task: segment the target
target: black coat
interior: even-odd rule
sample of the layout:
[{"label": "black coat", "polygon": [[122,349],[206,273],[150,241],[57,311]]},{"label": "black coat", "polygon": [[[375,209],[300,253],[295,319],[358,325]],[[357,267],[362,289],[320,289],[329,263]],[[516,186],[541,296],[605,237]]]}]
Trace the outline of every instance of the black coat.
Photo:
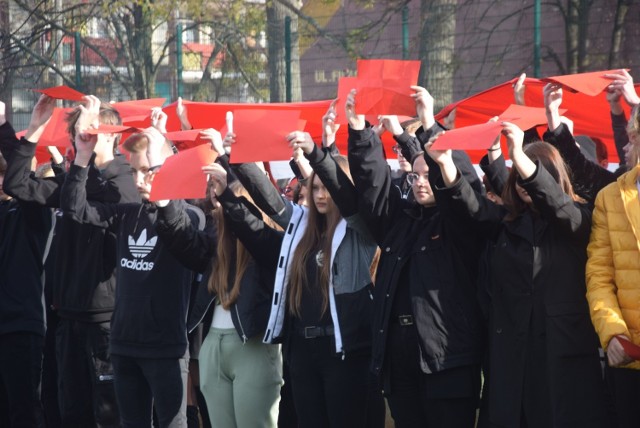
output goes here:
[{"label": "black coat", "polygon": [[[447,207],[441,204],[437,194],[438,206],[429,208],[407,203],[393,187],[390,176],[382,151],[382,144],[368,126],[362,131],[349,130],[349,161],[351,173],[358,192],[361,215],[366,218],[371,231],[382,250],[376,276],[374,298],[372,371],[379,376],[383,368],[393,300],[399,287],[409,287],[412,310],[419,337],[421,369],[427,374],[451,368],[481,363],[484,332],[481,315],[476,298],[476,274],[480,249],[473,230],[455,225],[447,220]],[[430,182],[438,176],[438,167],[430,167]],[[407,283],[400,281],[404,275],[408,275]]]},{"label": "black coat", "polygon": [[490,419],[493,426],[508,427],[519,426],[523,412],[530,427],[604,427],[603,392],[597,337],[591,323],[585,293],[585,273],[586,251],[591,225],[589,208],[571,200],[543,167],[539,166],[535,175],[521,184],[532,198],[539,215],[529,210],[512,221],[505,221],[505,210],[475,193],[463,179],[442,194],[450,199],[452,209],[459,221],[469,220],[492,241],[490,260],[492,296],[490,338]]}]

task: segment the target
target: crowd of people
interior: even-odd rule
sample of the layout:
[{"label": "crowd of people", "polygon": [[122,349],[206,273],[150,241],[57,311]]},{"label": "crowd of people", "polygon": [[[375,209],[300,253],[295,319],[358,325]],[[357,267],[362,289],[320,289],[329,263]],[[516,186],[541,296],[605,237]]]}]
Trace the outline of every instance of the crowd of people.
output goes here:
[{"label": "crowd of people", "polygon": [[[448,128],[434,119],[434,100],[425,88],[412,85],[417,117],[402,124],[396,115],[384,115],[373,125],[358,113],[357,91],[332,102],[324,117],[321,145],[299,129],[281,138],[292,149],[291,169],[295,178],[280,190],[261,163],[229,163],[237,135],[209,129],[200,134],[217,154],[216,162],[201,168],[208,181],[206,200],[149,200],[155,175],[178,149],[165,137],[167,116],[160,108],[149,113],[152,126],[119,142],[120,134],[95,132],[102,125],[122,124],[118,110],[90,95],[66,116],[74,155],[71,161],[51,147],[52,167],[35,169],[34,153],[55,106],[55,100],[43,94],[35,106],[27,132],[19,138],[0,107],[0,427],[216,427],[384,428],[387,409],[397,428],[430,427],[610,427],[637,427],[640,382],[640,203],[640,101],[627,70],[611,73],[607,96],[620,167],[614,172],[587,150],[588,144],[573,135],[571,118],[562,116],[563,87],[550,83],[543,89],[548,128],[541,139],[535,128],[523,130],[513,123],[499,122],[508,152],[503,154],[499,136],[479,164],[485,175],[481,180],[465,151],[437,149],[434,145]],[[380,134],[392,133],[400,172],[391,172]],[[339,114],[348,125],[347,153],[339,153],[336,143]],[[190,129],[188,106],[178,101],[176,112],[183,129]],[[515,102],[524,104],[524,75],[514,86]],[[630,118],[625,118],[624,101],[632,107]]]}]

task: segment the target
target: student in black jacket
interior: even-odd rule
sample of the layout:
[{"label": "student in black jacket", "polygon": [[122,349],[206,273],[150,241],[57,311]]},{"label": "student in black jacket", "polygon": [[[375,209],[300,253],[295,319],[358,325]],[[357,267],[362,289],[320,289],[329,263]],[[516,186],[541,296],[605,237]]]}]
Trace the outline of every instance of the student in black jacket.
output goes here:
[{"label": "student in black jacket", "polygon": [[[11,159],[18,142],[12,127],[6,120],[4,103],[0,103],[0,146],[3,155],[0,159],[0,369],[0,426],[13,427],[44,427],[43,411],[40,401],[40,388],[45,328],[43,285],[43,267],[50,243],[54,217],[51,209],[12,197],[3,185],[7,164],[4,157]],[[27,137],[37,141],[43,127],[35,125],[29,128]]]},{"label": "student in black jacket", "polygon": [[[58,392],[62,423],[66,427],[112,427],[118,425],[119,417],[113,389],[113,376],[108,349],[110,328],[116,285],[115,235],[105,229],[81,223],[70,218],[60,217],[56,229],[56,249],[51,255],[54,275],[51,279],[54,306],[60,318],[56,333],[56,355],[59,377]],[[124,156],[113,153],[120,137],[114,134],[100,134],[95,156],[90,160],[86,190],[88,199],[108,203],[141,201],[131,178],[130,168]],[[7,169],[5,187],[22,200],[49,207],[60,207],[60,190],[66,174],[60,174],[53,178],[37,178],[31,171],[31,162],[37,147],[33,139],[23,138],[17,146]],[[51,115],[54,100],[43,94],[34,108],[33,118],[44,124]],[[98,122],[108,124],[121,124],[119,113],[107,105],[101,105]],[[75,123],[80,111],[77,107],[70,117],[69,127],[71,136],[75,135]]]},{"label": "student in black jacket", "polygon": [[451,205],[451,215],[460,226],[468,224],[493,244],[490,259],[491,302],[489,418],[492,426],[561,427],[597,427],[606,426],[601,368],[599,363],[598,342],[590,317],[586,296],[585,277],[586,248],[591,228],[591,212],[582,199],[574,193],[563,161],[557,150],[547,143],[540,142],[529,144],[523,149],[523,133],[515,124],[503,123],[503,132],[507,139],[510,157],[514,165],[503,193],[504,206],[499,206],[478,195],[459,174],[447,151],[428,151],[440,166],[442,178],[438,185],[441,189],[441,200]]},{"label": "student in black jacket", "polygon": [[[61,194],[61,205],[64,215],[77,221],[107,228],[116,234],[116,275],[118,286],[116,294],[110,341],[110,349],[115,379],[115,388],[123,427],[149,426],[151,422],[151,407],[154,402],[160,427],[182,427],[186,420],[186,385],[188,360],[186,326],[186,316],[193,273],[184,267],[168,250],[156,233],[157,207],[148,202],[154,169],[173,153],[157,129],[150,128],[129,138],[124,145],[131,154],[131,167],[138,190],[144,202],[124,204],[87,201],[86,181],[96,140],[83,132],[93,124],[98,113],[99,101],[90,96],[76,125],[76,158],[67,175]],[[192,223],[197,224],[198,216],[193,214]],[[161,147],[157,150],[147,150],[151,147]]]},{"label": "student in black jacket", "polygon": [[[415,204],[410,204],[394,189],[379,138],[355,111],[355,98],[353,92],[347,99],[346,113],[349,124],[349,163],[358,195],[361,215],[367,219],[369,228],[382,250],[378,266],[374,294],[372,370],[381,380],[396,427],[473,427],[479,395],[484,329],[476,297],[476,274],[481,246],[472,229],[462,227],[449,221],[448,204],[441,203],[432,183],[438,176],[438,168],[428,164],[423,155],[412,155],[410,147],[402,147],[406,158],[413,160],[412,184]],[[432,113],[433,100],[424,88],[416,88],[418,114],[426,131],[430,132],[437,126]],[[471,174],[475,174],[467,158],[466,164]]]}]

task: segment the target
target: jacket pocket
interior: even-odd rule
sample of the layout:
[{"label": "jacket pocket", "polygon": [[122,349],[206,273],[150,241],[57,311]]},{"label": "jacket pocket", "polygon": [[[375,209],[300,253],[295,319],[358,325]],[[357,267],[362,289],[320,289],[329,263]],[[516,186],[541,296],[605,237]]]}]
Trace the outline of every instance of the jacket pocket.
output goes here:
[{"label": "jacket pocket", "polygon": [[343,294],[336,296],[336,303],[340,329],[344,350],[349,351],[371,346],[371,331],[373,307],[373,286],[370,284],[354,293]]}]

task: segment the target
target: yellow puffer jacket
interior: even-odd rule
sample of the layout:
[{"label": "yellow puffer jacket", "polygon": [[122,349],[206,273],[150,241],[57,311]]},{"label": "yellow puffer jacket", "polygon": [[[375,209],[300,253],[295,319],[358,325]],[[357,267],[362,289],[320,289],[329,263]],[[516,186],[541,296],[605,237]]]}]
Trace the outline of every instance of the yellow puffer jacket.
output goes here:
[{"label": "yellow puffer jacket", "polygon": [[[640,345],[640,203],[636,181],[640,173],[640,164],[632,170],[623,175],[614,183],[607,186],[597,195],[593,217],[593,223],[588,252],[588,260],[586,269],[587,293],[592,321],[599,336],[602,345],[605,351],[612,337],[622,334],[628,336],[635,344]],[[640,362],[637,361],[625,367],[640,369]]]}]

